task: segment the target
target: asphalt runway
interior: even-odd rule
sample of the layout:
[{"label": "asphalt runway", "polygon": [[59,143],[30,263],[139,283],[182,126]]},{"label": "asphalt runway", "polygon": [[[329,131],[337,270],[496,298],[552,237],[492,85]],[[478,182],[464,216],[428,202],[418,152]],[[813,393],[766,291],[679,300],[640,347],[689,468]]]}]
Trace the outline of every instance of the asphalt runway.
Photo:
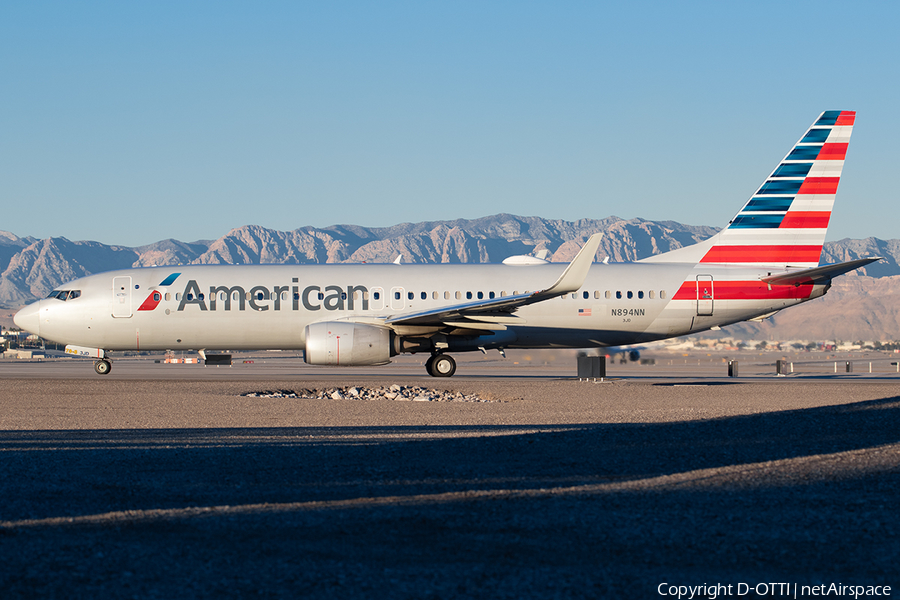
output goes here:
[{"label": "asphalt runway", "polygon": [[[684,357],[683,364],[610,365],[611,382],[577,381],[572,364],[526,364],[488,360],[464,362],[453,379],[427,378],[414,357],[380,369],[326,369],[310,367],[295,358],[258,355],[230,368],[156,364],[151,360],[117,360],[110,376],[96,376],[87,361],[0,362],[0,587],[4,598],[206,598],[239,597],[286,598],[510,598],[659,597],[658,586],[782,582],[793,584],[897,585],[900,560],[900,385],[887,367],[878,373],[775,375],[763,359],[742,378],[726,378],[719,357]],[[477,396],[485,402],[420,401],[249,397],[248,392],[329,390],[337,387],[382,388],[392,385],[429,387]]]}]

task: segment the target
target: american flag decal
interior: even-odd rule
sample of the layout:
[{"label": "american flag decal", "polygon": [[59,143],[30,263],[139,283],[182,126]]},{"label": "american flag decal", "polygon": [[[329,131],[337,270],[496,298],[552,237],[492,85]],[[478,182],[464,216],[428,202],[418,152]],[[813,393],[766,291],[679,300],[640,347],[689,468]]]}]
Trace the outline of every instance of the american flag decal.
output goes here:
[{"label": "american flag decal", "polygon": [[581,308],[583,309],[578,309],[578,316],[591,316],[591,310],[590,308],[584,309],[586,308]]}]

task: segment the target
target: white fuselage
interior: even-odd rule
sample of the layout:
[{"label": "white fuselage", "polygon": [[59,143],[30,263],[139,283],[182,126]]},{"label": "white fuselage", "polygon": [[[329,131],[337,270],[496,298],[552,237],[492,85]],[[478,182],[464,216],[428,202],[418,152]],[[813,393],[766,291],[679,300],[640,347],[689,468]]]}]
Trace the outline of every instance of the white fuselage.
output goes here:
[{"label": "white fuselage", "polygon": [[[108,350],[192,350],[304,349],[306,326],[314,322],[348,320],[376,324],[399,315],[547,288],[567,265],[556,263],[529,266],[448,264],[416,265],[289,265],[153,267],[109,272],[78,279],[59,289],[81,292],[73,299],[44,298],[17,316],[17,322],[50,341]],[[593,264],[580,291],[520,308],[498,323],[473,325],[482,333],[450,337],[449,351],[497,348],[595,347],[624,345],[674,337],[767,314],[824,294],[827,286],[815,284],[787,294],[783,286],[774,292],[758,281],[770,271],[765,268],[664,263]],[[397,336],[416,336],[416,327],[397,327],[394,332]]]}]

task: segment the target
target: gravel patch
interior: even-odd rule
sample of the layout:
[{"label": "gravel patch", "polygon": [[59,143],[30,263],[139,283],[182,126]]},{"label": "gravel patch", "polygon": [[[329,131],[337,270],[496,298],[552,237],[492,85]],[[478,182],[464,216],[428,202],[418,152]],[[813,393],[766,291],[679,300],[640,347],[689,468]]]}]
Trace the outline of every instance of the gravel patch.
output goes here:
[{"label": "gravel patch", "polygon": [[274,399],[301,399],[336,400],[353,399],[374,401],[379,400],[427,402],[450,402],[491,403],[502,402],[502,400],[484,398],[476,394],[467,394],[457,391],[449,391],[417,386],[403,386],[396,383],[389,386],[371,387],[353,386],[333,387],[317,389],[277,390],[269,390],[246,392],[239,395],[245,397]]}]

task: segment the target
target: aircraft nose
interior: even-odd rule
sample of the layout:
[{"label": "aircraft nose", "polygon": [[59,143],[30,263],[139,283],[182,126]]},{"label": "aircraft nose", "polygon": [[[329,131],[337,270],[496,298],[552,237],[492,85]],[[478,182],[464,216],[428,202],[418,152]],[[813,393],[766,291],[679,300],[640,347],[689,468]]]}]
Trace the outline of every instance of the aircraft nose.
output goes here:
[{"label": "aircraft nose", "polygon": [[14,316],[14,324],[21,329],[40,336],[39,328],[40,324],[40,302],[36,302],[19,310]]}]

